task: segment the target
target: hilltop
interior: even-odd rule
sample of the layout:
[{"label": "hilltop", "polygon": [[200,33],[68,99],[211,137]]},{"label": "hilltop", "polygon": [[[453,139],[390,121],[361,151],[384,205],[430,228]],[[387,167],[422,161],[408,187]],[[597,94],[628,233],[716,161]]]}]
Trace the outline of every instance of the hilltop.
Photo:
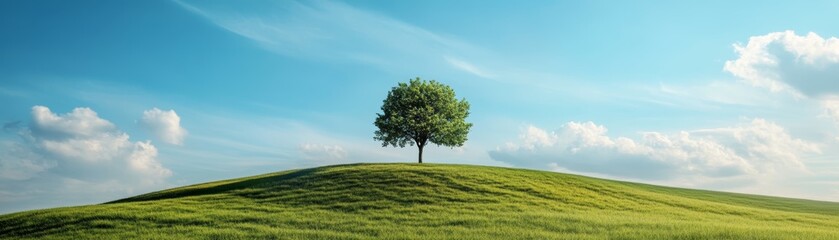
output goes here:
[{"label": "hilltop", "polygon": [[266,238],[291,239],[441,239],[802,239],[839,239],[839,203],[673,188],[600,179],[552,172],[480,166],[430,164],[353,164],[293,170],[169,189],[103,204],[29,211],[0,216],[0,238],[57,238],[70,239],[129,238],[180,239],[184,238],[241,239]]}]

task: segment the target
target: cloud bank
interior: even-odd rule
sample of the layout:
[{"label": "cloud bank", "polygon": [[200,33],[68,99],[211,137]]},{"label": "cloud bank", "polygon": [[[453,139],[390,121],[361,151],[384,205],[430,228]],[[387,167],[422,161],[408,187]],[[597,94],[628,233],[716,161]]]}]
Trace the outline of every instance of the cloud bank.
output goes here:
[{"label": "cloud bank", "polygon": [[493,159],[519,166],[542,169],[568,170],[573,172],[594,173],[615,177],[648,180],[666,180],[724,178],[746,176],[755,176],[785,171],[807,172],[807,168],[801,161],[801,154],[820,152],[820,147],[813,143],[791,137],[783,128],[774,123],[761,119],[754,119],[735,127],[685,131],[669,134],[654,132],[641,133],[640,139],[607,136],[607,128],[592,122],[569,122],[556,131],[550,132],[534,126],[528,126],[523,129],[518,141],[511,142],[488,153]]},{"label": "cloud bank", "polygon": [[[18,129],[19,141],[0,141],[0,180],[0,192],[16,192],[32,201],[35,207],[54,205],[56,201],[67,205],[71,200],[48,198],[53,194],[65,192],[62,196],[81,199],[90,194],[95,194],[103,200],[160,187],[172,173],[157,160],[157,148],[148,141],[131,141],[128,134],[119,130],[113,123],[98,116],[96,112],[88,108],[76,108],[66,114],[57,114],[43,106],[33,106],[31,114],[31,124],[27,127]],[[11,196],[7,201],[22,201]]]},{"label": "cloud bank", "polygon": [[143,116],[139,122],[141,126],[148,130],[161,140],[167,143],[177,145],[182,145],[187,132],[180,124],[180,118],[174,110],[163,111],[157,108],[153,108],[143,112]]}]

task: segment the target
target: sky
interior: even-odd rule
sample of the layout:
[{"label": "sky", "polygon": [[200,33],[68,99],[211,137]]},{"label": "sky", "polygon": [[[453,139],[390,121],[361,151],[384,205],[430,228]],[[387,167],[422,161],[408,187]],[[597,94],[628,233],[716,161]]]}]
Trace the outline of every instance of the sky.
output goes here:
[{"label": "sky", "polygon": [[427,147],[423,162],[469,164],[527,168],[671,186],[833,201],[839,201],[839,38],[839,1],[750,1],[374,1],[200,1],[178,0],[121,1],[0,1],[0,190],[0,213],[83,204],[94,204],[172,187],[283,170],[359,162],[416,162],[416,148],[385,148],[373,139],[373,122],[390,88],[415,77],[446,83],[471,104],[468,121],[474,124],[463,147]]}]

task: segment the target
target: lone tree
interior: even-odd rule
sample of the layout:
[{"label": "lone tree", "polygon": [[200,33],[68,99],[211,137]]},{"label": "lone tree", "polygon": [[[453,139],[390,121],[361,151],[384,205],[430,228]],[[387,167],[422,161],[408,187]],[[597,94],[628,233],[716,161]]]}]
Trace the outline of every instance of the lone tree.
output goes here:
[{"label": "lone tree", "polygon": [[400,83],[390,91],[381,108],[383,114],[377,113],[377,117],[374,123],[378,128],[373,139],[383,141],[383,148],[389,145],[403,147],[416,144],[419,150],[418,162],[422,163],[423,148],[430,142],[439,145],[454,147],[462,146],[467,139],[467,135],[472,124],[465,121],[469,113],[469,103],[464,99],[458,100],[455,96],[455,92],[448,86],[435,81],[423,81],[418,77],[406,83]]}]

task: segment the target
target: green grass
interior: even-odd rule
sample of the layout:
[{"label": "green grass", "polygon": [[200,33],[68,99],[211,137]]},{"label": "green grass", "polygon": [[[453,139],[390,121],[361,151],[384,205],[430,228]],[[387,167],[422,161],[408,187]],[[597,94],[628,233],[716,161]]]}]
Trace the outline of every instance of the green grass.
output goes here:
[{"label": "green grass", "polygon": [[105,204],[29,211],[0,216],[0,238],[120,239],[131,238],[166,239],[200,238],[209,239],[455,239],[839,239],[839,203],[672,188],[599,179],[551,172],[476,166],[425,164],[354,164],[288,171],[177,188],[138,196]]}]

